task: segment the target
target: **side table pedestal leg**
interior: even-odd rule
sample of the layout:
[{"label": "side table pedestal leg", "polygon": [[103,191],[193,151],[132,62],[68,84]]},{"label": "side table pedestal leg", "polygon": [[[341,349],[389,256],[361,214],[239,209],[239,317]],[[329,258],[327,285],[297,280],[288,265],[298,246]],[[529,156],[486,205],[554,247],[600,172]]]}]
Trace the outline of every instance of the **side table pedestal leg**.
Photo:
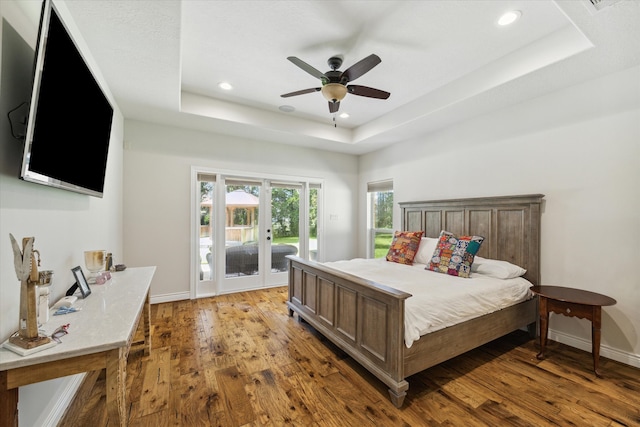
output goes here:
[{"label": "side table pedestal leg", "polygon": [[547,342],[548,326],[549,317],[549,313],[547,309],[547,299],[544,297],[540,297],[539,302],[540,331],[540,351],[536,357],[540,360],[544,359],[544,354]]},{"label": "side table pedestal leg", "polygon": [[592,347],[593,363],[594,371],[597,377],[601,376],[599,369],[599,355],[600,351],[601,329],[601,306],[593,306],[592,333]]}]

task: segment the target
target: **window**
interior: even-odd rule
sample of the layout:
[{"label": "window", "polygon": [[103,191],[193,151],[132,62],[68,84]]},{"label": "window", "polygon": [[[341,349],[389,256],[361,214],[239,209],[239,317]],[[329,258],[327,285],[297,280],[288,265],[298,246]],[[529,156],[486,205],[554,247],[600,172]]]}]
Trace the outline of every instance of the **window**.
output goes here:
[{"label": "window", "polygon": [[387,253],[393,237],[393,181],[391,180],[367,183],[368,199],[368,220],[369,228],[368,257],[373,258],[379,258],[384,257]]}]

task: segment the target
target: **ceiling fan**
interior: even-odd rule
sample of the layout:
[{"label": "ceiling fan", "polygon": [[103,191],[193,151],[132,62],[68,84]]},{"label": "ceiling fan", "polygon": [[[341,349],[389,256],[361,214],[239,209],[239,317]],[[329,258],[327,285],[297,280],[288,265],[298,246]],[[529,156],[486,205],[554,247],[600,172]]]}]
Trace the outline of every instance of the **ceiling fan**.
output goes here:
[{"label": "ceiling fan", "polygon": [[348,93],[355,95],[373,98],[386,99],[390,96],[389,92],[365,86],[353,85],[348,84],[369,71],[382,61],[376,54],[371,54],[353,65],[344,71],[338,71],[344,59],[340,56],[332,56],[327,62],[331,70],[323,73],[296,57],[292,56],[286,58],[300,68],[315,77],[321,80],[322,86],[320,87],[305,89],[280,95],[284,98],[294,96],[321,91],[324,97],[328,100],[329,110],[332,114],[339,110],[340,102]]}]

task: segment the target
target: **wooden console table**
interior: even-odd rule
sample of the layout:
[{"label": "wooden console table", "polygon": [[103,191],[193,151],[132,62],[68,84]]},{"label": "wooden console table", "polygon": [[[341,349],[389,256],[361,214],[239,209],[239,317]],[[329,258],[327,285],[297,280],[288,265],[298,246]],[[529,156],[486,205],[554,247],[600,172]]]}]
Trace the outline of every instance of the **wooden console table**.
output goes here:
[{"label": "wooden console table", "polygon": [[69,322],[68,334],[61,337],[61,344],[26,356],[22,356],[0,347],[0,427],[14,427],[18,425],[18,387],[34,383],[89,371],[106,369],[106,402],[110,425],[127,426],[126,397],[126,367],[129,350],[141,319],[144,330],[144,350],[147,355],[151,349],[150,334],[150,308],[149,289],[156,267],[129,268],[121,272],[112,273],[112,279],[103,285],[91,285],[92,293],[85,299],[80,299],[73,305],[83,310],[73,313],[56,316],[51,315],[49,322],[42,327],[48,335],[61,325]]},{"label": "wooden console table", "polygon": [[531,291],[539,296],[540,336],[540,352],[536,357],[543,360],[547,341],[549,313],[552,312],[571,317],[583,318],[592,321],[592,350],[594,371],[599,377],[599,359],[601,332],[601,307],[616,304],[616,300],[601,294],[579,289],[555,286],[532,286]]}]

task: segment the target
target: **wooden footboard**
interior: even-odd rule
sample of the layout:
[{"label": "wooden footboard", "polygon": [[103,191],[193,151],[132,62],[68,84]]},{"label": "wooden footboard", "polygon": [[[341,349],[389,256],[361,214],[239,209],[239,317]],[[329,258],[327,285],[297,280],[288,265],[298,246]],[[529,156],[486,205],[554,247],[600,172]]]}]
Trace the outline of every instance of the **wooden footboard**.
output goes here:
[{"label": "wooden footboard", "polygon": [[391,400],[397,407],[401,406],[408,387],[404,372],[404,301],[410,294],[350,275],[295,256],[288,256],[290,262],[288,307],[290,315],[297,314],[388,386]]}]

